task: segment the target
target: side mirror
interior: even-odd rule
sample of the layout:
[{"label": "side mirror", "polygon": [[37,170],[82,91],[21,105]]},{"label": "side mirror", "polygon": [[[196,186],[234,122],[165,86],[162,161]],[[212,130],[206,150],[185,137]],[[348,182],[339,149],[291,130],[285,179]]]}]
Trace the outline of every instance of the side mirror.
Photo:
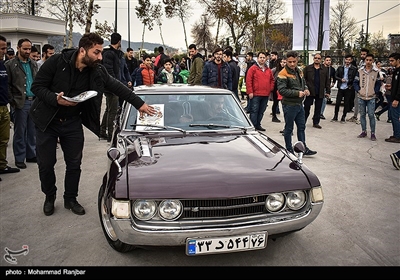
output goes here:
[{"label": "side mirror", "polygon": [[304,153],[306,149],[304,143],[301,141],[297,141],[294,145],[293,147],[294,151],[294,152],[298,154],[298,161],[301,165],[302,161],[302,158]]},{"label": "side mirror", "polygon": [[118,161],[118,160],[120,157],[120,152],[117,148],[113,147],[109,149],[108,148],[107,154],[108,158],[117,166],[118,170],[118,176],[121,176],[122,174],[122,169]]}]

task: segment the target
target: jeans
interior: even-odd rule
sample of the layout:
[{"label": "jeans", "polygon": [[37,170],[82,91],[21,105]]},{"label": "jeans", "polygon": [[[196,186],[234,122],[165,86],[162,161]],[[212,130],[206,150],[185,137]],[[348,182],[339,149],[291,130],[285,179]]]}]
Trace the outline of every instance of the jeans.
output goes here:
[{"label": "jeans", "polygon": [[358,103],[359,105],[360,119],[362,130],[363,131],[367,131],[366,126],[366,115],[368,114],[370,125],[371,133],[375,133],[375,128],[376,124],[374,112],[375,112],[375,99],[365,100],[359,98]]},{"label": "jeans", "polygon": [[297,131],[297,139],[305,144],[305,113],[304,108],[302,104],[296,105],[288,105],[282,104],[285,122],[284,133],[284,137],[286,149],[293,152],[292,141],[292,134],[294,127],[294,123],[296,123]]},{"label": "jeans", "polygon": [[320,112],[321,116],[325,113],[324,112],[326,107],[327,102],[327,98],[325,96],[322,101],[321,110],[321,114]]},{"label": "jeans", "polygon": [[57,139],[60,139],[60,144],[64,157],[66,168],[64,180],[64,199],[69,200],[74,200],[78,195],[78,189],[81,173],[81,168],[80,168],[82,159],[84,142],[84,135],[82,126],[82,122],[79,116],[63,121],[56,119],[52,120],[52,121],[44,132],[37,128],[36,132],[37,136],[37,157],[39,169],[39,176],[41,183],[41,191],[47,196],[56,194],[57,189],[56,184],[56,179],[54,167],[57,161],[56,149],[57,145]]},{"label": "jeans", "polygon": [[355,93],[354,96],[355,96],[354,101],[354,118],[357,118],[359,111],[359,100],[358,100],[359,98],[357,93]]},{"label": "jeans", "polygon": [[395,109],[392,105],[392,103],[390,103],[390,109],[389,107],[391,119],[392,120],[393,136],[397,138],[400,138],[400,105],[398,105]]},{"label": "jeans", "polygon": [[36,136],[34,121],[30,118],[29,113],[30,108],[34,100],[25,100],[25,103],[22,109],[14,108],[14,126],[13,145],[13,149],[15,160],[15,162],[25,162],[25,158],[32,158],[36,157]]},{"label": "jeans", "polygon": [[250,107],[248,108],[250,112],[250,119],[255,127],[257,128],[261,126],[261,122],[265,111],[267,107],[267,105],[269,98],[268,96],[253,96],[250,103]]},{"label": "jeans", "polygon": [[110,140],[113,131],[113,127],[119,104],[119,97],[111,93],[104,93],[104,94],[106,98],[106,108],[104,113],[103,116],[100,128],[100,135],[103,136],[107,136]]},{"label": "jeans", "polygon": [[305,117],[305,122],[307,122],[308,117],[310,114],[310,110],[312,105],[315,103],[315,105],[313,117],[313,124],[319,124],[320,120],[321,112],[321,108],[323,99],[318,97],[319,96],[307,96],[305,99],[304,103]]},{"label": "jeans", "polygon": [[7,158],[7,146],[9,141],[10,135],[10,114],[7,105],[3,105],[5,106],[0,106],[0,170],[5,169],[7,166],[8,162],[6,158]]}]

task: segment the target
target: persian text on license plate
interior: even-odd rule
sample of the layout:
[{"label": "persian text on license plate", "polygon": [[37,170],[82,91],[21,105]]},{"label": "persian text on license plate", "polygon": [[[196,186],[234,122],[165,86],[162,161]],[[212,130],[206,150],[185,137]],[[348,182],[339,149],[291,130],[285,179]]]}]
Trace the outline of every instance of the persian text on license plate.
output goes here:
[{"label": "persian text on license plate", "polygon": [[262,249],[266,247],[267,241],[267,233],[252,233],[252,234],[237,236],[220,237],[206,238],[188,238],[186,241],[186,254],[190,256],[204,254],[212,254],[232,252],[242,251],[249,250]]}]

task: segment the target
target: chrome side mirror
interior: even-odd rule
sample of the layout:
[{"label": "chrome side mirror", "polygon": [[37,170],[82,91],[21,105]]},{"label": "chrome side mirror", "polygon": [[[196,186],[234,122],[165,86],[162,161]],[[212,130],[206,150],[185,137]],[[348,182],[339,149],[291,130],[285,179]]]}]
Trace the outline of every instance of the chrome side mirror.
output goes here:
[{"label": "chrome side mirror", "polygon": [[109,149],[108,148],[107,154],[108,158],[117,166],[118,170],[118,177],[122,175],[122,169],[118,161],[118,160],[120,157],[120,152],[117,148],[113,147]]},{"label": "chrome side mirror", "polygon": [[306,149],[304,143],[302,141],[298,141],[294,144],[293,148],[295,153],[297,153],[298,157],[298,161],[301,165],[302,163],[302,158],[304,153]]}]

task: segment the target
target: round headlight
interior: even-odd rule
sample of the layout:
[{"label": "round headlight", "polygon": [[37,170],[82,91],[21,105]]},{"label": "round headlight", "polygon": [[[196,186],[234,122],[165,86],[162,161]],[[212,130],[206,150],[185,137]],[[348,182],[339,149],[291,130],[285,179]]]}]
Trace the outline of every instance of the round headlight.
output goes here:
[{"label": "round headlight", "polygon": [[292,210],[297,210],[301,208],[305,205],[306,201],[306,194],[303,192],[305,191],[295,191],[287,193],[287,206]]},{"label": "round headlight", "polygon": [[157,209],[157,205],[155,201],[151,200],[137,200],[133,203],[132,207],[133,213],[136,218],[140,220],[150,220],[156,213]]},{"label": "round headlight", "polygon": [[266,209],[270,212],[277,212],[283,209],[283,208],[285,204],[285,198],[283,194],[279,193],[274,193],[269,195],[268,196],[265,203],[265,205]]},{"label": "round headlight", "polygon": [[183,206],[179,200],[163,200],[159,205],[159,214],[162,219],[167,220],[175,220],[179,218],[183,210]]}]

